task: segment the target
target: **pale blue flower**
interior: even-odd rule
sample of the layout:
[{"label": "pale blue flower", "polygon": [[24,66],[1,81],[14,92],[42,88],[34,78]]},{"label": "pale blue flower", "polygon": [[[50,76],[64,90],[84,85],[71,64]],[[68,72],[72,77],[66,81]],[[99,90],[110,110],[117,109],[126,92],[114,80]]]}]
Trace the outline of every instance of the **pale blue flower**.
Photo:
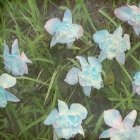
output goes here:
[{"label": "pale blue flower", "polygon": [[67,75],[65,79],[65,82],[70,83],[68,84],[74,85],[78,83],[79,80],[79,84],[83,87],[84,94],[87,96],[90,96],[91,90],[91,88],[101,89],[99,88],[103,87],[102,79],[101,75],[102,67],[101,63],[99,62],[97,58],[93,57],[88,57],[88,61],[83,57],[79,56],[75,57],[80,61],[81,67],[80,69],[75,67],[71,68]]},{"label": "pale blue flower", "polygon": [[136,72],[133,78],[134,80],[132,83],[133,88],[133,92],[138,94],[139,96],[140,94],[140,72]]},{"label": "pale blue flower", "polygon": [[5,45],[4,43],[4,52],[3,56],[4,60],[5,68],[8,72],[13,72],[11,73],[15,76],[21,75],[22,77],[24,74],[28,74],[28,67],[26,63],[32,63],[31,60],[28,59],[24,52],[21,53],[21,55],[19,49],[18,45],[18,41],[19,40],[15,39],[12,45],[11,53],[9,52],[9,48],[6,43]]},{"label": "pale blue flower", "polygon": [[96,32],[93,36],[94,41],[99,44],[99,49],[100,47],[101,51],[99,58],[98,58],[101,62],[106,58],[110,60],[114,59],[112,58],[116,58],[116,59],[119,63],[124,64],[125,62],[125,53],[124,53],[125,51],[130,49],[130,36],[128,34],[124,34],[123,38],[122,35],[122,28],[121,26],[119,27],[115,30],[113,34],[110,34],[107,30],[103,30]]},{"label": "pale blue flower", "polygon": [[0,106],[1,108],[6,107],[8,101],[15,102],[19,102],[20,100],[14,95],[10,93],[10,92],[5,90],[6,88],[13,87],[16,83],[16,78],[9,75],[5,73],[1,75],[0,78]]},{"label": "pale blue flower", "polygon": [[122,118],[119,112],[120,111],[114,110],[116,109],[112,109],[110,110],[104,111],[103,118],[104,116],[104,120],[107,125],[111,127],[111,128],[101,133],[100,138],[110,138],[112,140],[139,140],[140,138],[140,126],[133,127],[135,119],[136,119],[137,115],[137,111],[135,110],[131,111],[124,119],[123,121]]},{"label": "pale blue flower", "polygon": [[138,7],[134,5],[131,6],[127,5],[128,6],[123,6],[115,9],[114,12],[117,18],[118,17],[120,20],[128,22],[128,24],[132,26],[134,31],[138,37],[140,34],[140,7]]},{"label": "pale blue flower", "polygon": [[80,38],[83,34],[83,29],[81,25],[75,24],[72,23],[72,15],[70,10],[68,9],[67,9],[64,14],[63,21],[61,21],[57,18],[54,18],[47,21],[44,27],[48,33],[50,33],[53,37],[51,42],[50,47],[52,47],[56,44],[59,43],[64,44],[66,43],[68,47],[70,47],[74,44],[73,43],[75,40]]},{"label": "pale blue flower", "polygon": [[66,103],[62,101],[58,100],[58,111],[56,108],[52,110],[50,114],[49,114],[44,122],[44,124],[49,125],[53,125],[54,130],[58,138],[63,138],[68,139],[75,136],[78,133],[83,135],[84,137],[84,131],[81,125],[82,121],[87,118],[87,109],[83,106],[82,105],[77,103],[71,104],[70,109],[68,107]]}]

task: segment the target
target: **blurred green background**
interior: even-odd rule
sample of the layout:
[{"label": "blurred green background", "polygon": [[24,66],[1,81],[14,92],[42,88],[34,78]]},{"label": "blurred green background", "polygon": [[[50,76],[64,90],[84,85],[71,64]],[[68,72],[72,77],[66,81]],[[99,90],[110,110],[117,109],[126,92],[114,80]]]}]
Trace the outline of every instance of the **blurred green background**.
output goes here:
[{"label": "blurred green background", "polygon": [[[116,7],[128,4],[133,4],[138,5],[139,0],[71,0],[0,0],[0,74],[5,72],[2,55],[3,53],[3,46],[4,40],[10,46],[16,37],[19,41],[20,50],[24,50],[29,58],[33,61],[33,64],[29,65],[29,74],[22,77],[17,77],[17,85],[9,90],[22,100],[18,103],[8,103],[7,107],[3,109],[0,109],[0,140],[52,140],[52,126],[46,126],[42,123],[46,117],[54,107],[57,107],[57,99],[63,100],[69,105],[72,103],[79,103],[85,106],[88,110],[88,118],[83,122],[83,126],[85,133],[85,138],[78,134],[73,140],[98,140],[99,135],[103,130],[108,128],[104,123],[102,115],[103,111],[108,109],[115,108],[119,110],[123,117],[134,108],[138,111],[137,125],[140,123],[140,97],[132,93],[132,85],[131,87],[132,78],[135,72],[140,70],[140,43],[139,39],[135,34],[130,26],[125,23],[123,23],[114,16],[113,11]],[[106,29],[112,33],[120,24],[123,28],[124,33],[131,34],[131,47],[130,51],[126,53],[126,62],[124,66],[119,64],[114,60],[110,61],[106,59],[103,63],[103,70],[102,75],[104,82],[104,88],[100,90],[92,90],[91,97],[84,96],[82,89],[79,85],[71,86],[64,82],[64,79],[69,69],[78,64],[75,58],[78,55],[85,56],[98,56],[100,52],[98,46],[92,39],[92,34],[99,30]],[[73,23],[78,23],[82,25],[84,29],[84,36],[74,43],[74,46],[69,50],[66,45],[58,44],[51,49],[49,45],[52,37],[44,30],[44,25],[47,20],[54,17],[62,19],[64,11],[68,8],[72,11]]]}]

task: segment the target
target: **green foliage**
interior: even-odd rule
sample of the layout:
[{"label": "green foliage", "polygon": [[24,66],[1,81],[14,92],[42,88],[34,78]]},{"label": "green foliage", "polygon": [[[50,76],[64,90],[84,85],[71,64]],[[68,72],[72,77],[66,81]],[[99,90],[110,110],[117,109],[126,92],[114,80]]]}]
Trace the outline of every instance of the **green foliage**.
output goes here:
[{"label": "green foliage", "polygon": [[[105,0],[96,1],[88,0],[84,2],[84,0],[77,0],[73,1],[69,0],[64,1],[50,0],[42,0],[44,1],[36,0],[6,0],[0,2],[1,7],[0,12],[0,50],[1,54],[0,73],[5,72],[2,58],[3,46],[3,42],[6,41],[10,45],[15,38],[19,38],[20,49],[25,51],[28,57],[32,59],[33,64],[29,66],[29,75],[17,78],[17,85],[12,90],[14,94],[22,100],[18,103],[9,103],[6,109],[0,109],[0,139],[7,140],[52,140],[53,133],[51,127],[46,127],[43,123],[44,119],[53,108],[57,106],[57,99],[65,100],[68,104],[76,102],[82,104],[89,110],[88,117],[83,124],[85,132],[85,138],[79,135],[74,139],[81,140],[83,139],[88,140],[96,140],[101,132],[105,129],[102,114],[103,111],[107,109],[116,108],[125,114],[130,110],[134,109],[138,110],[138,114],[140,114],[140,98],[132,93],[131,86],[132,77],[136,71],[140,69],[139,53],[140,45],[139,38],[136,37],[131,28],[131,27],[124,24],[115,18],[113,13],[113,9],[126,3],[135,4],[139,2],[135,0],[118,1],[112,0],[107,1]],[[118,25],[122,25],[125,33],[126,32],[131,35],[131,50],[126,55],[126,64],[123,66],[117,63],[115,60],[111,61],[105,60],[103,63],[103,68],[104,88],[100,90],[93,90],[90,98],[83,95],[83,91],[78,85],[74,86],[70,86],[64,82],[64,79],[68,70],[73,66],[80,66],[74,58],[78,55],[88,56],[99,55],[99,50],[96,44],[92,40],[93,33],[101,29],[106,29],[113,31]],[[65,45],[58,44],[58,45],[51,49],[49,45],[51,38],[44,29],[45,21],[53,17],[60,17],[67,6],[72,10],[74,22],[79,23],[84,27],[84,35],[80,40],[75,42],[73,48],[69,49],[65,48]],[[136,121],[140,122],[140,118]]]}]

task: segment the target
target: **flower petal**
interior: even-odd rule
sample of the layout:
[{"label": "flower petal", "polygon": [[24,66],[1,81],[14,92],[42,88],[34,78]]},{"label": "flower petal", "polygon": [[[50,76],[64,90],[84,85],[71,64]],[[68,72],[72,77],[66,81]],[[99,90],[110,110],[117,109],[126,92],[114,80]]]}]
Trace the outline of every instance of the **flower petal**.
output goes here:
[{"label": "flower petal", "polygon": [[4,87],[2,88],[6,88],[13,87],[16,83],[16,78],[9,75],[5,73],[1,75],[0,78],[0,86]]},{"label": "flower petal", "polygon": [[132,11],[130,7],[128,6],[123,6],[119,8],[116,8],[114,11],[115,16],[119,18],[120,20],[125,21],[129,21],[127,20],[131,19],[132,15]]},{"label": "flower petal", "polygon": [[58,108],[59,112],[64,112],[69,110],[69,109],[66,103],[60,100],[58,100]]},{"label": "flower petal", "polygon": [[139,36],[140,34],[140,27],[138,26],[132,26],[134,31],[137,36]]},{"label": "flower petal", "polygon": [[90,65],[95,65],[95,66],[99,64],[100,64],[97,58],[95,57],[88,57],[88,61]]},{"label": "flower petal", "polygon": [[20,51],[18,45],[18,40],[16,39],[13,41],[11,54],[16,56],[20,56]]},{"label": "flower petal", "polygon": [[71,48],[73,46],[73,42],[68,42],[70,43],[67,43],[68,48]]},{"label": "flower petal", "polygon": [[71,127],[67,127],[65,128],[61,128],[62,136],[62,138],[68,139],[72,137],[73,137],[72,132],[73,131]]},{"label": "flower petal", "polygon": [[64,14],[63,21],[63,22],[67,22],[71,24],[72,24],[72,15],[70,10],[68,9],[67,9]]},{"label": "flower petal", "polygon": [[24,62],[28,63],[32,63],[33,62],[29,59],[28,58],[24,52],[22,52],[20,57]]},{"label": "flower petal", "polygon": [[111,140],[123,140],[125,139],[118,137],[120,136],[117,136],[110,139]]},{"label": "flower petal", "polygon": [[74,25],[76,29],[77,27],[76,38],[77,39],[78,39],[83,36],[83,27],[81,25],[75,24]]},{"label": "flower petal", "polygon": [[123,65],[125,62],[125,54],[123,53],[119,53],[121,54],[116,55],[116,60]]},{"label": "flower petal", "polygon": [[63,138],[63,134],[62,133],[61,128],[55,128],[54,130],[54,134],[55,132],[58,138]]},{"label": "flower petal", "polygon": [[5,94],[7,101],[18,102],[21,100],[16,97],[16,96],[9,92],[5,90]]},{"label": "flower petal", "polygon": [[56,108],[54,109],[53,109],[47,117],[44,122],[45,125],[51,125],[54,121],[56,117],[58,114],[58,112]]},{"label": "flower petal", "polygon": [[99,62],[101,62],[107,57],[106,53],[103,52],[105,51],[101,51],[101,52],[98,58]]},{"label": "flower petal", "polygon": [[124,36],[122,42],[123,43],[121,47],[122,48],[124,48],[123,51],[126,51],[127,48],[129,50],[131,45],[130,44],[130,36],[128,34],[124,34]]},{"label": "flower petal", "polygon": [[139,140],[140,138],[140,126],[135,126],[137,127],[133,127],[133,132],[132,130],[130,134],[131,138],[129,139],[135,140]]},{"label": "flower petal", "polygon": [[100,134],[99,138],[110,138],[114,136],[115,136],[115,134],[119,131],[117,129],[111,128],[109,129],[104,131]]},{"label": "flower petal", "polygon": [[53,35],[55,31],[55,27],[60,23],[60,20],[58,18],[54,18],[49,20],[45,23],[44,27],[48,33],[51,33],[49,34]]},{"label": "flower petal", "polygon": [[124,127],[127,128],[132,127],[133,126],[137,116],[137,112],[138,111],[134,110],[132,111],[124,118],[123,123]]},{"label": "flower petal", "polygon": [[76,58],[80,61],[81,67],[83,67],[87,65],[88,65],[88,63],[86,59],[84,57],[80,56],[76,56]]},{"label": "flower petal", "polygon": [[113,33],[113,35],[120,37],[122,37],[123,31],[122,32],[122,27],[120,25]]},{"label": "flower petal", "polygon": [[3,54],[5,60],[6,58],[7,57],[10,55],[9,50],[9,48],[7,44],[5,42],[4,45],[4,56]]},{"label": "flower petal", "polygon": [[110,33],[106,30],[99,30],[101,31],[97,31],[94,35],[93,33],[93,39],[96,43],[100,43],[104,41],[109,34]]},{"label": "flower petal", "polygon": [[98,72],[101,72],[102,68],[102,66],[99,60],[100,59],[98,59],[95,57],[88,57],[88,61],[90,65],[96,67],[96,70],[97,68]]},{"label": "flower petal", "polygon": [[84,119],[87,117],[88,112],[86,108],[82,105],[77,103],[73,103],[72,105],[71,103],[70,110],[75,112],[78,113],[79,113],[79,114],[83,120]]},{"label": "flower petal", "polygon": [[140,94],[140,86],[138,85],[132,84],[133,86],[133,92],[138,94],[139,96]]},{"label": "flower petal", "polygon": [[78,68],[74,67],[72,69],[71,68],[69,72],[68,72],[64,81],[71,85],[76,85],[74,84],[78,83],[78,74],[80,70]]},{"label": "flower petal", "polygon": [[76,127],[72,127],[73,132],[71,133],[74,135],[78,134],[78,133],[84,136],[84,131],[81,125],[80,125]]},{"label": "flower petal", "polygon": [[2,108],[6,107],[7,103],[7,100],[5,94],[5,89],[1,87],[0,88],[0,107]]},{"label": "flower petal", "polygon": [[85,95],[89,97],[90,97],[91,90],[91,86],[83,86],[83,90]]},{"label": "flower petal", "polygon": [[104,111],[104,115],[103,113],[104,120],[107,125],[113,127],[111,128],[120,129],[122,128],[122,118],[119,112],[119,111],[112,109],[110,110]]},{"label": "flower petal", "polygon": [[56,36],[55,34],[52,38],[50,45],[50,47],[52,47],[58,43],[57,38],[56,40]]}]

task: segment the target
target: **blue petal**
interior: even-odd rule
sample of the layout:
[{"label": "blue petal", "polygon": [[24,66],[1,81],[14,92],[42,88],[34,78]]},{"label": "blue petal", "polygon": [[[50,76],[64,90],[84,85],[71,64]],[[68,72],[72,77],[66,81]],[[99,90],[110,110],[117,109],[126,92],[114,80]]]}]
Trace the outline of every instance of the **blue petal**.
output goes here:
[{"label": "blue petal", "polygon": [[82,119],[85,119],[86,118],[88,113],[86,108],[82,105],[77,103],[73,103],[72,105],[71,103],[70,110],[75,112],[80,114],[78,115],[80,115]]},{"label": "blue petal", "polygon": [[6,100],[5,92],[4,88],[0,87],[0,107],[3,107],[1,108],[6,107],[7,103],[7,98]]},{"label": "blue petal", "polygon": [[75,31],[76,35],[75,34],[76,39],[78,39],[83,36],[83,31],[84,33],[83,28],[81,25],[76,24],[72,25],[77,29],[75,29],[76,33]]},{"label": "blue petal", "polygon": [[100,134],[99,138],[113,138],[113,135],[114,137],[117,133],[118,131],[119,130],[115,129],[112,128],[104,131]]},{"label": "blue petal", "polygon": [[138,79],[139,81],[140,77],[140,72],[136,72],[133,78],[135,80],[137,80]]},{"label": "blue petal", "polygon": [[112,109],[110,110],[104,111],[103,118],[104,116],[104,120],[107,125],[112,127],[113,128],[118,129],[122,129],[123,127],[122,118],[118,110]]},{"label": "blue petal", "polygon": [[91,86],[83,86],[83,90],[85,95],[89,97],[90,97],[91,90]]},{"label": "blue petal", "polygon": [[71,43],[67,43],[68,48],[71,48],[73,46],[73,42],[69,42]]},{"label": "blue petal", "polygon": [[29,59],[28,58],[24,52],[22,52],[20,57],[24,62],[28,63],[32,63],[33,62]]},{"label": "blue petal", "polygon": [[81,67],[86,67],[84,66],[88,65],[88,63],[86,59],[84,57],[80,56],[76,56],[76,58],[80,61]]},{"label": "blue petal", "polygon": [[122,37],[123,31],[122,32],[122,27],[120,25],[113,33],[115,36]]},{"label": "blue petal", "polygon": [[72,127],[73,133],[72,131],[73,135],[79,134],[82,134],[84,137],[84,131],[81,125],[80,125],[76,127]]},{"label": "blue petal", "polygon": [[130,47],[130,36],[128,34],[124,34],[124,36],[121,42],[120,43],[120,52],[123,52],[127,50],[128,49],[129,51]]},{"label": "blue petal", "polygon": [[60,100],[58,100],[58,108],[59,112],[69,111],[67,110],[69,110],[67,104],[64,102]]},{"label": "blue petal", "polygon": [[58,43],[57,38],[56,40],[56,36],[53,36],[52,41],[51,39],[50,47],[52,47]]},{"label": "blue petal", "polygon": [[18,102],[21,100],[16,97],[16,96],[5,90],[5,94],[7,101]]},{"label": "blue petal", "polygon": [[20,56],[20,53],[18,45],[18,41],[19,40],[15,39],[12,45],[12,49],[11,54],[16,56]]},{"label": "blue petal", "polygon": [[72,137],[73,137],[72,134],[72,128],[70,127],[67,128],[55,129],[55,131],[59,138],[63,138],[68,139]]},{"label": "blue petal", "polygon": [[95,57],[88,57],[88,61],[91,66],[95,67],[98,71],[99,72],[101,72],[102,66],[99,60],[100,59],[98,59]]},{"label": "blue petal", "polygon": [[75,127],[81,124],[82,123],[82,119],[80,115],[81,114],[79,114],[76,112],[72,110],[71,111],[70,110],[71,114],[67,115],[68,123],[69,125]]},{"label": "blue petal", "polygon": [[78,83],[78,74],[80,70],[78,68],[74,67],[71,69],[70,70],[66,76],[65,80],[64,81],[71,85],[76,85],[74,84]]},{"label": "blue petal", "polygon": [[92,86],[91,80],[90,82],[87,78],[88,77],[83,76],[83,74],[81,72],[79,75],[79,84],[82,86]]},{"label": "blue petal", "polygon": [[55,30],[55,29],[60,22],[61,21],[57,18],[54,18],[49,20],[45,23],[44,27],[48,33],[49,32],[52,36],[54,34]]},{"label": "blue petal", "polygon": [[109,34],[110,33],[106,30],[99,30],[101,31],[97,31],[94,35],[93,33],[93,39],[96,43],[100,43],[104,41]]},{"label": "blue petal", "polygon": [[123,124],[126,129],[132,127],[133,127],[135,121],[137,116],[137,112],[138,111],[134,110],[132,111],[124,118],[123,123]]},{"label": "blue petal", "polygon": [[67,22],[71,24],[72,24],[72,15],[70,10],[68,9],[67,9],[64,14],[63,21],[63,22]]},{"label": "blue petal", "polygon": [[130,7],[128,6],[124,6],[119,8],[118,8],[114,10],[114,12],[116,16],[117,17],[121,20],[123,21],[127,21],[132,18],[133,14],[131,13],[133,13]]},{"label": "blue petal", "polygon": [[123,53],[121,53],[116,56],[116,60],[123,65],[125,62],[125,54]]},{"label": "blue petal", "polygon": [[62,133],[61,128],[55,128],[54,130],[58,138],[63,138],[63,134]]},{"label": "blue petal", "polygon": [[97,58],[95,57],[88,57],[88,60],[89,64],[95,66],[99,64],[99,62]]},{"label": "blue petal", "polygon": [[4,43],[4,55],[3,56],[5,60],[10,54],[9,51],[9,49],[8,45]]},{"label": "blue petal", "polygon": [[57,109],[53,109],[47,117],[44,122],[45,125],[49,125],[53,124],[53,123],[56,118],[58,114],[58,113]]},{"label": "blue petal", "polygon": [[101,51],[100,56],[99,54],[98,60],[101,62],[106,59],[107,56],[104,51]]},{"label": "blue petal", "polygon": [[0,86],[4,87],[2,88],[6,88],[13,87],[16,83],[16,78],[9,75],[5,73],[1,75],[0,78]]},{"label": "blue petal", "polygon": [[134,31],[138,37],[140,34],[140,27],[134,26],[132,26]]}]

